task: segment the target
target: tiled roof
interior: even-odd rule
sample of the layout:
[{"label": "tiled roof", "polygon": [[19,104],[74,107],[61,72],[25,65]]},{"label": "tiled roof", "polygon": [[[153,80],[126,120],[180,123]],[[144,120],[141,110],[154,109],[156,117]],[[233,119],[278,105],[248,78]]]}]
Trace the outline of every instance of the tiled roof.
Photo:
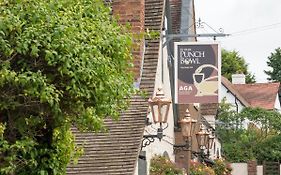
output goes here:
[{"label": "tiled roof", "polygon": [[108,119],[104,122],[109,132],[103,133],[90,133],[92,132],[84,133],[77,131],[79,130],[73,129],[76,139],[76,143],[80,146],[84,147],[84,155],[79,158],[78,164],[69,166],[67,169],[67,174],[72,175],[111,175],[120,174],[124,175],[128,174],[129,175],[133,174],[138,154],[144,127],[146,113],[147,111],[146,102],[142,97],[134,96],[131,101],[130,107],[127,111],[122,114],[119,121],[113,121],[110,119]]},{"label": "tiled roof", "polygon": [[[237,97],[240,102],[247,107],[251,106],[252,107],[260,107],[266,109],[274,109],[275,101],[278,94],[280,83],[266,83],[244,84],[233,84],[228,80],[224,77],[222,77],[222,83],[233,95]],[[202,115],[215,115],[217,111],[217,108],[218,104],[201,104],[201,111]]]},{"label": "tiled roof", "polygon": [[253,84],[237,84],[233,86],[239,91],[239,92],[247,101],[252,107],[258,107],[266,109],[274,109],[275,102],[277,94],[279,89],[280,83],[257,83]]},{"label": "tiled roof", "polygon": [[[122,114],[119,121],[113,121],[109,118],[104,122],[108,129],[108,133],[82,133],[73,128],[73,130],[76,137],[76,141],[78,145],[82,145],[84,148],[84,155],[79,160],[77,165],[70,165],[67,169],[67,174],[72,175],[118,175],[116,174],[125,175],[130,175],[134,173],[135,168],[138,157],[141,142],[144,130],[144,127],[147,109],[147,99],[144,99],[139,96],[132,97],[129,109]],[[141,79],[140,88],[148,93],[148,97],[152,95],[154,90],[155,79],[158,60],[159,48],[160,42],[159,38],[156,38],[147,40],[144,58],[143,71]],[[161,31],[163,18],[163,5],[164,0],[145,0],[145,25],[146,29],[157,31]]]},{"label": "tiled roof", "polygon": [[[146,46],[144,57],[143,69],[140,86],[141,90],[143,90],[147,92],[149,96],[152,96],[153,94],[154,89],[156,72],[157,68],[158,60],[160,45],[160,40],[159,38],[155,38],[153,39],[146,39],[146,43],[145,48]],[[145,29],[151,31],[156,31],[160,32],[162,28],[164,2],[164,1],[165,0],[146,0],[145,3]]]},{"label": "tiled roof", "polygon": [[231,93],[235,96],[236,96],[236,97],[245,107],[249,107],[250,106],[249,102],[245,99],[244,95],[241,94],[240,91],[239,92],[235,85],[231,83],[228,79],[222,76],[221,79],[222,85],[224,85],[230,92]]},{"label": "tiled roof", "polygon": [[205,104],[200,104],[200,109],[201,113],[203,116],[208,115],[216,115],[217,113],[218,105],[219,107],[218,103],[207,103]]}]

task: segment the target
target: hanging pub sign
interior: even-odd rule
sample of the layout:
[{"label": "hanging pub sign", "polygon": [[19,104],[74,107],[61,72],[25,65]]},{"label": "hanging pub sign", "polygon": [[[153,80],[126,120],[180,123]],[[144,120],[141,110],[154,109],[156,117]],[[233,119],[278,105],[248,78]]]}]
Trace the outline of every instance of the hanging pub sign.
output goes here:
[{"label": "hanging pub sign", "polygon": [[221,58],[220,49],[220,44],[213,42],[208,43],[194,42],[175,42],[175,102],[179,104],[200,103],[218,103],[219,86],[221,78],[220,77],[220,62]]}]

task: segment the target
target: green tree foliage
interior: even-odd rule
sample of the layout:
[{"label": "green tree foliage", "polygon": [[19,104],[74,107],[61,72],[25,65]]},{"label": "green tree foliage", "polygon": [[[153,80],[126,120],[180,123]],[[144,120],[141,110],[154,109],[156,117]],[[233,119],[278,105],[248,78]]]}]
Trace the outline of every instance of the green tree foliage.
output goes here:
[{"label": "green tree foliage", "polygon": [[274,161],[280,161],[281,159],[281,139],[281,135],[279,134],[277,135],[275,135],[267,137],[259,146],[258,148],[257,146],[256,152],[257,156],[257,160]]},{"label": "green tree foliage", "polygon": [[280,47],[274,50],[276,51],[272,53],[271,54],[268,58],[267,65],[273,70],[263,71],[269,76],[268,80],[277,81],[281,82],[281,49]]},{"label": "green tree foliage", "polygon": [[67,164],[81,152],[74,144],[74,138],[70,130],[73,125],[82,130],[98,131],[103,128],[103,119],[108,116],[117,118],[120,112],[128,106],[127,100],[133,91],[132,86],[133,78],[129,70],[131,59],[131,38],[124,28],[120,27],[115,20],[111,18],[109,8],[105,7],[102,0],[1,0],[0,5],[0,142],[0,174],[28,174],[32,175],[57,174],[65,174]]},{"label": "green tree foliage", "polygon": [[[281,139],[281,113],[274,111],[270,111],[259,108],[244,108],[241,113],[235,113],[232,107],[228,104],[222,103],[218,115],[218,119],[221,123],[217,127],[218,136],[222,139],[223,150],[227,160],[231,162],[246,162],[254,159],[260,162],[264,160],[268,160],[272,161],[281,160],[280,137]],[[246,120],[251,123],[247,126],[243,126]]]},{"label": "green tree foliage", "polygon": [[242,73],[246,75],[246,83],[254,83],[255,81],[255,76],[251,74],[248,70],[248,65],[243,57],[241,57],[237,51],[228,51],[224,49],[222,49],[222,63],[221,74],[229,80],[231,81],[231,75],[237,73]]}]

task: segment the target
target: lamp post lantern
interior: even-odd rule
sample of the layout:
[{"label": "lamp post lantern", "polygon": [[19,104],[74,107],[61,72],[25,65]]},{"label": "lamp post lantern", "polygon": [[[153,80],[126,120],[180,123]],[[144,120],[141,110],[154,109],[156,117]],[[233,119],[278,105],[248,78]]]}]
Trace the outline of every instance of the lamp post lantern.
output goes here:
[{"label": "lamp post lantern", "polygon": [[194,134],[195,130],[195,126],[197,122],[197,120],[192,119],[188,109],[186,109],[185,117],[180,121],[181,127],[181,131],[184,138],[186,138],[190,137]]},{"label": "lamp post lantern", "polygon": [[198,142],[198,147],[199,149],[203,149],[206,148],[208,141],[209,134],[205,129],[203,123],[200,127],[200,131],[196,134],[197,144]]},{"label": "lamp post lantern", "polygon": [[158,92],[157,90],[156,95],[154,98],[149,98],[148,103],[148,104],[151,109],[153,121],[155,124],[160,123],[160,127],[157,130],[157,134],[155,135],[143,135],[143,137],[141,149],[149,145],[156,140],[154,139],[157,138],[158,138],[160,142],[164,135],[163,134],[163,130],[167,128],[168,127],[168,123],[164,129],[162,126],[163,123],[167,123],[168,115],[171,102],[171,100],[165,97],[162,88],[158,88]]},{"label": "lamp post lantern", "polygon": [[[209,157],[209,149],[211,149],[213,145],[214,140],[214,136],[210,135],[205,128],[203,124],[200,125],[200,129],[198,133],[195,134],[195,128],[197,121],[197,120],[192,119],[188,109],[187,108],[185,115],[185,117],[179,121],[181,128],[181,132],[184,139],[185,143],[179,144],[175,144],[174,147],[174,151],[188,151],[187,154],[188,159],[187,164],[187,174],[189,174],[190,170],[190,166],[191,154],[197,154],[199,162],[206,162],[213,163],[206,157]],[[192,148],[192,136],[193,136],[196,135],[196,139],[198,144],[199,152],[193,151]],[[207,149],[207,156],[203,151]]]},{"label": "lamp post lantern", "polygon": [[171,100],[165,97],[162,88],[158,88],[158,90],[155,97],[153,98],[149,98],[148,102],[149,106],[151,109],[153,120],[154,123],[160,123],[160,125],[163,123],[167,123],[168,114],[171,102]]},{"label": "lamp post lantern", "polygon": [[197,122],[197,120],[192,119],[190,113],[188,109],[186,109],[185,117],[183,118],[179,121],[181,128],[181,132],[184,139],[185,143],[181,144],[175,144],[174,147],[174,151],[179,150],[186,150],[186,151],[190,150],[191,146],[190,138],[194,135],[195,131],[195,127]]},{"label": "lamp post lantern", "polygon": [[[204,153],[204,149],[208,149],[207,154],[209,157],[209,149],[211,149],[214,141],[214,137],[209,134],[204,127],[204,124],[200,125],[200,131],[195,134],[195,129],[197,121],[191,118],[191,115],[188,109],[186,109],[185,116],[179,121],[181,128],[181,132],[185,143],[179,144],[173,144],[174,151],[180,150],[185,151],[189,151],[189,159],[191,159],[191,154],[194,153],[198,154],[199,161],[202,162],[204,159],[205,154]],[[167,120],[171,102],[171,100],[165,97],[162,88],[158,88],[155,97],[148,99],[148,103],[150,111],[152,115],[154,125],[159,123],[159,128],[157,129],[157,133],[153,135],[149,134],[147,135],[143,135],[143,137],[141,149],[149,145],[154,142],[156,137],[160,141],[166,135],[163,135],[163,130],[167,128],[168,126]],[[192,136],[196,135],[196,139],[198,144],[199,152],[192,151]],[[189,161],[187,167],[187,172],[189,173],[190,166]],[[167,124],[164,128],[163,129],[163,124]],[[148,125],[152,123],[147,122]]]}]

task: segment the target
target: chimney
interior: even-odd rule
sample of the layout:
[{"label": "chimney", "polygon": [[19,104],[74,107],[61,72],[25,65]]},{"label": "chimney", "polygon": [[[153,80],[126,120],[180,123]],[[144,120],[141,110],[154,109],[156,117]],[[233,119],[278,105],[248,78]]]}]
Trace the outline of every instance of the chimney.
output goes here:
[{"label": "chimney", "polygon": [[233,74],[232,77],[232,84],[245,84],[245,75],[243,74]]},{"label": "chimney", "polygon": [[145,10],[145,0],[112,0],[112,7],[113,15],[117,17],[119,23],[125,26],[128,22],[131,26],[131,31],[135,37],[134,39],[133,50],[132,52],[134,60],[133,61],[134,66],[133,70],[134,74],[135,82],[138,82],[140,79],[140,75],[142,63],[144,48],[144,39],[139,37],[138,34],[143,34],[144,30]]}]

